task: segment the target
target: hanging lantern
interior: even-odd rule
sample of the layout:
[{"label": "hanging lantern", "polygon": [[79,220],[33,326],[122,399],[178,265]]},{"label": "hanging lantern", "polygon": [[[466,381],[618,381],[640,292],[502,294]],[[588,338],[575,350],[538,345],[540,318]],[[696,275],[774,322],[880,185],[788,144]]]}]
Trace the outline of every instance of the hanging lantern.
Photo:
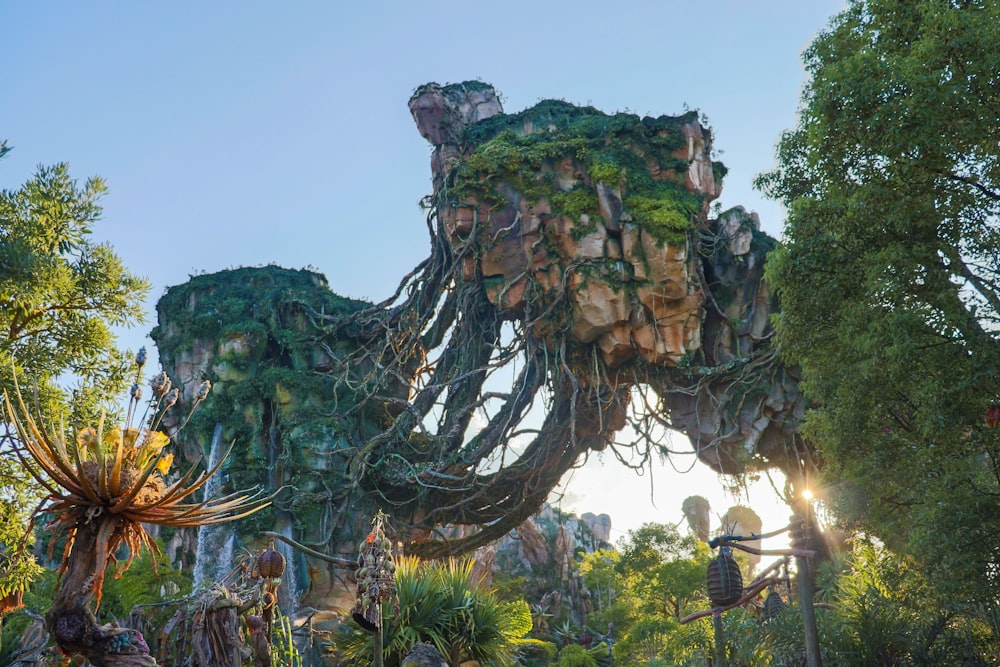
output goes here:
[{"label": "hanging lantern", "polygon": [[985,420],[987,428],[996,428],[1000,422],[1000,404],[993,404],[987,407]]},{"label": "hanging lantern", "polygon": [[285,557],[271,546],[258,556],[256,568],[261,577],[267,579],[280,579],[285,569]]},{"label": "hanging lantern", "polygon": [[395,577],[396,564],[393,562],[391,541],[386,537],[383,527],[384,516],[380,511],[373,521],[373,528],[359,548],[358,568],[355,572],[357,583],[357,600],[351,615],[359,626],[369,632],[375,632],[381,627],[381,604],[395,600],[398,610],[398,601]]},{"label": "hanging lantern", "polygon": [[776,617],[786,606],[786,604],[779,593],[771,589],[766,597],[763,608],[764,616],[765,620],[770,620]]},{"label": "hanging lantern", "polygon": [[739,600],[743,592],[742,576],[739,568],[728,547],[722,547],[718,557],[709,562],[707,576],[707,583],[709,598],[714,607],[721,607],[732,605]]}]

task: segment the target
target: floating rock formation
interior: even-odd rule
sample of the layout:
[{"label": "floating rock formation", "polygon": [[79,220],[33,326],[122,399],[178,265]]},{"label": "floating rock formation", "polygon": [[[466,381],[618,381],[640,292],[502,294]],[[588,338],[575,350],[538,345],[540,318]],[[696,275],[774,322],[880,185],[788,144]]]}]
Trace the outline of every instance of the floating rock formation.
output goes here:
[{"label": "floating rock formation", "polygon": [[[391,529],[410,553],[433,557],[473,551],[518,529],[526,562],[559,557],[530,548],[530,529],[521,526],[584,453],[608,447],[628,422],[640,431],[630,445],[657,454],[664,426],[687,433],[697,457],[720,472],[735,473],[771,465],[795,473],[809,457],[795,431],[805,407],[795,370],[782,366],[771,346],[770,316],[778,306],[763,277],[764,260],[774,241],[761,232],[755,215],[738,208],[710,216],[726,168],[712,160],[711,134],[693,113],[655,118],[610,113],[550,100],[516,114],[504,114],[493,87],[473,82],[447,86],[429,84],[417,90],[409,105],[420,132],[434,147],[431,163],[433,191],[428,198],[431,256],[404,279],[396,295],[376,305],[334,295],[320,274],[269,267],[220,272],[171,288],[158,304],[159,324],[153,335],[166,369],[188,395],[205,378],[217,385],[184,446],[190,459],[207,452],[210,436],[220,424],[225,442],[236,441],[228,466],[232,489],[260,482],[278,492],[274,507],[241,529],[247,539],[261,530],[276,531],[329,554],[351,555],[377,508],[391,516]],[[301,560],[291,566],[310,604],[337,604],[336,571],[313,572]]]}]

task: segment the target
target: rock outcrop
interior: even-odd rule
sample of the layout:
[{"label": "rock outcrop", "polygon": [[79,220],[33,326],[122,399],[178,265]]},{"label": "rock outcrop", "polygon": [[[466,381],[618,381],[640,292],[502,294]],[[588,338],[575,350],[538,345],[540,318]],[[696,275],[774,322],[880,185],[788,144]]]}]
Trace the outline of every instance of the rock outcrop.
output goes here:
[{"label": "rock outcrop", "polygon": [[564,513],[547,503],[541,511],[523,523],[515,530],[498,541],[490,555],[497,578],[502,574],[505,581],[523,580],[523,594],[532,606],[538,623],[544,623],[547,618],[567,618],[579,625],[586,625],[588,613],[593,610],[589,592],[580,577],[577,566],[582,554],[587,554],[612,547],[608,540],[592,530],[591,526],[596,526],[599,532],[610,533],[611,521],[607,514],[596,515],[589,513],[579,516]]},{"label": "rock outcrop", "polygon": [[[516,114],[504,114],[493,87],[473,82],[448,86],[429,84],[417,90],[409,105],[420,132],[432,145],[432,194],[428,197],[432,255],[405,278],[396,294],[378,305],[337,297],[319,274],[267,266],[202,275],[169,290],[158,305],[159,325],[153,335],[166,369],[190,402],[194,386],[209,378],[217,389],[196,416],[183,447],[189,459],[207,453],[209,437],[220,424],[226,442],[237,442],[228,466],[229,490],[261,484],[278,493],[272,512],[260,513],[239,530],[247,539],[263,530],[276,531],[329,554],[351,555],[378,508],[391,515],[391,528],[409,552],[431,557],[470,552],[518,530],[521,563],[561,568],[580,535],[566,527],[558,554],[542,549],[523,522],[540,509],[553,487],[587,452],[606,448],[629,421],[641,432],[630,445],[655,454],[658,428],[685,432],[700,460],[728,474],[771,465],[797,471],[805,454],[795,430],[805,407],[795,370],[782,366],[771,346],[770,316],[778,305],[763,276],[764,259],[775,242],[760,231],[756,216],[737,207],[712,218],[710,204],[719,195],[725,167],[712,159],[711,135],[694,113],[647,119],[549,100]],[[309,604],[339,605],[338,572],[299,561],[291,566]],[[599,516],[590,537],[608,534]],[[530,410],[538,396],[544,410]]]},{"label": "rock outcrop", "polygon": [[[461,258],[463,280],[483,282],[490,302],[509,317],[526,321],[537,335],[554,345],[565,330],[572,345],[594,344],[609,368],[620,368],[638,355],[649,362],[674,364],[700,347],[703,294],[697,279],[697,260],[687,236],[722,188],[715,178],[721,166],[710,159],[711,141],[693,113],[677,118],[640,119],[627,114],[608,116],[596,110],[550,101],[513,116],[504,115],[496,101],[477,84],[442,87],[433,83],[418,90],[409,103],[420,133],[434,145],[432,172],[442,225],[455,255]],[[466,131],[475,127],[475,140]]]},{"label": "rock outcrop", "polygon": [[600,357],[602,378],[581,371],[584,382],[606,385],[611,392],[636,383],[652,386],[660,397],[663,420],[688,435],[699,458],[720,472],[736,473],[754,464],[797,466],[803,448],[795,432],[806,406],[796,369],[780,366],[769,344],[777,302],[763,278],[763,263],[775,241],[761,232],[759,218],[739,206],[711,219],[709,205],[720,193],[724,166],[711,160],[711,136],[693,112],[677,117],[642,118],[629,114],[611,114],[550,100],[517,114],[506,115],[486,85],[474,82],[442,87],[433,83],[416,90],[409,105],[421,134],[435,146],[431,166],[438,217],[463,281],[480,286],[503,318],[519,322],[555,355],[569,348],[568,359]]}]

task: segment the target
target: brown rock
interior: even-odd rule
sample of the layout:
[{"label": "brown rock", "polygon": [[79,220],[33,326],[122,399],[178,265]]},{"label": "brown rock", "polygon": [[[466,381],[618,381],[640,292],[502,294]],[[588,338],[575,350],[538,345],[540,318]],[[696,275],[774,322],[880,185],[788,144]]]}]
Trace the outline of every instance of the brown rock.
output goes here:
[{"label": "brown rock", "polygon": [[612,325],[611,330],[598,338],[598,345],[605,363],[612,368],[617,368],[633,358],[636,354],[632,347],[631,336],[632,326],[627,322],[617,322]]},{"label": "brown rock", "polygon": [[473,83],[465,83],[442,86],[436,83],[429,83],[417,89],[409,101],[409,108],[421,135],[432,144],[436,146],[443,144],[458,144],[466,126],[502,112],[502,107],[494,87]]},{"label": "brown rock", "polygon": [[519,554],[521,559],[533,567],[551,562],[545,538],[530,520],[521,524],[517,529],[517,533],[519,541]]},{"label": "brown rock", "polygon": [[749,252],[754,230],[759,228],[759,217],[754,213],[748,215],[741,206],[728,212],[719,218],[720,234],[727,242],[728,248],[732,256],[743,256]]},{"label": "brown rock", "polygon": [[721,194],[721,185],[715,182],[711,159],[710,151],[706,144],[705,132],[699,123],[690,123],[683,126],[682,130],[687,141],[687,148],[686,159],[691,162],[687,172],[687,185],[688,189],[702,194],[706,202],[716,198]]},{"label": "brown rock", "polygon": [[554,165],[554,185],[556,189],[562,192],[567,192],[571,190],[583,180],[583,168],[572,159],[564,159]]},{"label": "brown rock", "polygon": [[469,207],[459,207],[452,209],[446,209],[442,211],[443,223],[446,232],[451,240],[459,239],[463,240],[467,239],[474,226],[477,215],[476,209]]},{"label": "brown rock", "polygon": [[588,512],[581,515],[580,519],[587,524],[596,540],[602,542],[610,542],[611,519],[610,516],[606,514],[595,515],[592,513]]},{"label": "brown rock", "polygon": [[586,277],[575,271],[570,275],[569,292],[573,317],[573,326],[572,333],[575,340],[582,343],[589,343],[598,339],[601,335],[609,332],[615,323],[627,323],[629,314],[629,306],[624,290],[614,288],[597,277]]},{"label": "brown rock", "polygon": [[550,236],[555,239],[561,252],[565,258],[573,258],[577,256],[578,246],[577,242],[574,238],[574,230],[578,223],[563,215],[559,215],[548,222],[547,226]]},{"label": "brown rock", "polygon": [[481,260],[481,271],[484,276],[503,276],[511,280],[522,274],[531,267],[532,258],[529,252],[533,238],[527,241],[518,234],[514,234],[500,238],[494,245],[484,251]]},{"label": "brown rock", "polygon": [[474,279],[476,275],[477,262],[473,255],[467,255],[462,258],[461,273],[462,280],[466,281],[470,281]]},{"label": "brown rock", "polygon": [[701,496],[696,495],[685,498],[682,504],[682,511],[686,519],[691,532],[700,540],[704,542],[709,542],[710,522],[710,515],[711,509],[709,501],[705,498]]},{"label": "brown rock", "polygon": [[600,213],[606,224],[608,229],[616,232],[620,229],[619,222],[623,210],[620,190],[612,187],[602,182],[598,182],[596,188]]},{"label": "brown rock", "polygon": [[[623,259],[620,240],[612,237],[609,237],[606,241],[605,245],[607,258],[619,260]],[[624,272],[625,267],[621,266],[621,271]]]},{"label": "brown rock", "polygon": [[[569,256],[572,259],[600,259],[605,257],[605,244],[608,238],[607,232],[604,226],[599,223],[594,223],[595,229],[575,242],[576,249],[574,254]],[[584,226],[592,224],[588,216],[585,213],[581,218],[580,224]]]},{"label": "brown rock", "polygon": [[525,304],[524,299],[527,283],[526,276],[513,282],[487,285],[487,299],[503,311],[507,311],[519,313],[523,310]]}]

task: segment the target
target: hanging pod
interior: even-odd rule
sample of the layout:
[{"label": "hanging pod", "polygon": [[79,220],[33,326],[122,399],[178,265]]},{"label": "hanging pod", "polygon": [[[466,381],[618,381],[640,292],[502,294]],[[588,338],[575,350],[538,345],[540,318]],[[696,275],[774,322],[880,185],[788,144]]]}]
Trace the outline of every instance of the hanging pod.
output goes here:
[{"label": "hanging pod", "polygon": [[280,579],[285,569],[285,558],[281,553],[270,547],[259,555],[256,564],[258,573],[262,578],[269,579]]},{"label": "hanging pod", "polygon": [[766,597],[763,608],[764,616],[765,620],[770,620],[774,618],[787,606],[780,594],[775,591],[771,590]]},{"label": "hanging pod", "polygon": [[739,568],[728,547],[722,547],[718,557],[709,562],[707,574],[707,585],[709,598],[714,607],[726,606],[736,603],[742,595],[743,589],[742,576]]}]

